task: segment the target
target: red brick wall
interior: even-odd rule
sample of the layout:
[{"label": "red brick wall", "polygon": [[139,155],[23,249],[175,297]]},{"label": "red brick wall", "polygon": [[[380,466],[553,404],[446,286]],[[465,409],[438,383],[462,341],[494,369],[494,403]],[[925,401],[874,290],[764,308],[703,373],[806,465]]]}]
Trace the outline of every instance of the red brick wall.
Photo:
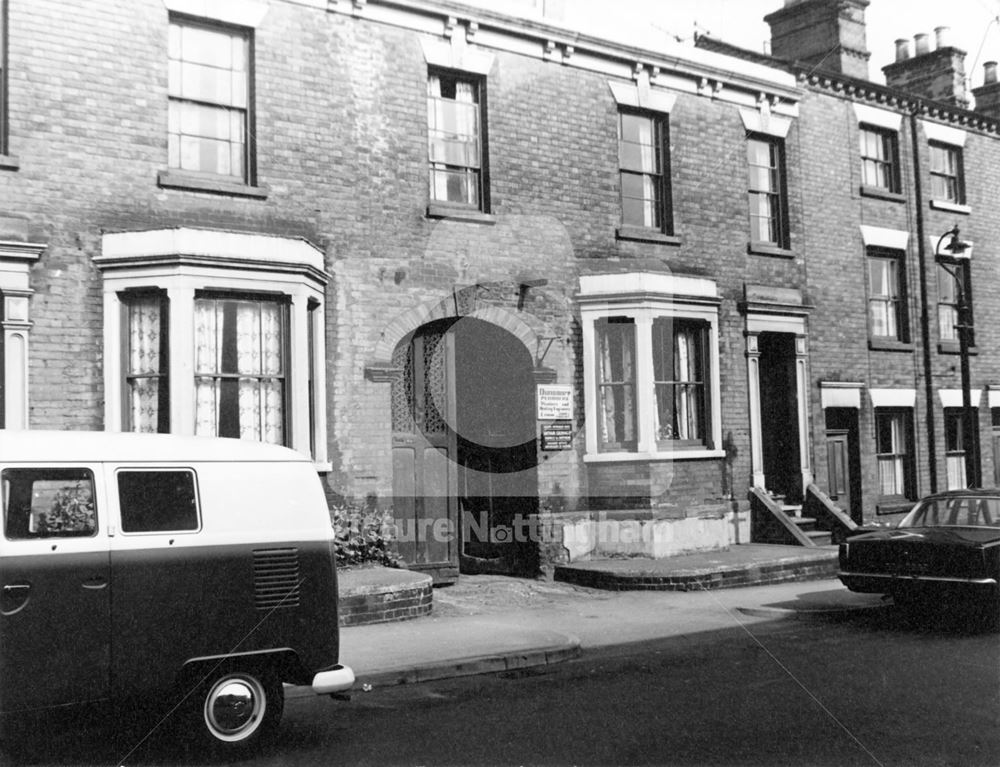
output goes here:
[{"label": "red brick wall", "polygon": [[[722,432],[736,449],[733,492],[743,498],[750,476],[745,319],[739,307],[747,283],[796,288],[816,306],[808,320],[813,463],[822,486],[825,474],[824,426],[816,382],[830,379],[918,389],[916,417],[921,491],[928,488],[914,221],[913,170],[908,128],[900,135],[905,203],[861,197],[855,116],[846,97],[807,91],[786,142],[793,258],[748,255],[744,127],[734,104],[681,92],[669,118],[676,245],[618,241],[617,106],[603,74],[500,52],[487,80],[492,226],[426,218],[426,65],[417,33],[297,4],[273,2],[255,35],[257,174],[270,193],[262,200],[158,188],[155,177],[166,164],[167,13],[161,0],[83,0],[68,14],[63,3],[39,0],[10,4],[10,153],[19,158],[20,170],[0,170],[0,213],[28,216],[30,239],[49,244],[32,274],[31,425],[35,428],[102,428],[103,421],[101,278],[92,263],[104,231],[185,225],[304,237],[325,250],[331,279],[327,301],[329,492],[356,497],[391,492],[390,385],[365,380],[363,369],[402,336],[392,320],[430,308],[472,283],[500,283],[509,295],[521,270],[540,272],[549,284],[532,292],[521,313],[508,298],[493,303],[542,335],[558,337],[545,361],[562,382],[582,387],[580,328],[574,300],[579,272],[656,270],[710,277],[719,287]],[[874,352],[868,349],[864,258],[859,223],[914,231],[907,260],[913,352]],[[966,181],[972,214],[961,219],[963,235],[976,241],[973,270],[976,323],[983,330],[1000,320],[996,247],[997,138],[972,132],[966,148]],[[693,509],[728,492],[724,461],[712,458],[643,467],[657,505]],[[581,462],[582,434],[574,451],[553,455],[539,470],[541,493],[563,492],[571,503],[613,487],[636,467],[605,466],[589,475]],[[1000,350],[989,332],[979,332],[973,379],[977,389],[1000,380]],[[863,397],[860,419],[866,510],[873,508],[874,467],[871,407]],[[957,359],[938,353],[933,345],[935,386],[957,387]],[[956,216],[924,207],[927,234],[944,232]],[[984,391],[982,413],[985,476],[992,474]],[[926,192],[928,162],[923,141],[919,163]],[[943,437],[938,437],[938,476],[943,478]],[[577,427],[582,425],[583,401],[575,401]],[[933,258],[928,259],[928,281],[934,294]]]}]

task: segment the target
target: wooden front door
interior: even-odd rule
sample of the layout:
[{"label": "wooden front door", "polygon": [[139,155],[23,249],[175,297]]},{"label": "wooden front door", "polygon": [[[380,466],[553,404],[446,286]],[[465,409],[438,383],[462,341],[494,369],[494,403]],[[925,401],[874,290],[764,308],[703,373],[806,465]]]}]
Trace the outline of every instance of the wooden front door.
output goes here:
[{"label": "wooden front door", "polygon": [[827,459],[828,495],[836,504],[850,515],[852,509],[849,435],[846,430],[828,431],[826,435]]},{"label": "wooden front door", "polygon": [[535,395],[532,358],[523,343],[502,327],[474,318],[466,318],[452,326],[456,341],[456,384],[458,447],[458,499],[464,539],[460,559],[461,572],[506,574],[532,577],[538,573],[538,542],[529,535],[538,512],[538,492]]},{"label": "wooden front door", "polygon": [[791,501],[801,500],[803,490],[799,444],[799,409],[795,362],[795,335],[784,333],[763,332],[759,337],[760,361],[760,404],[762,428],[763,465],[767,490],[785,496]]},{"label": "wooden front door", "polygon": [[454,383],[455,375],[454,336],[449,331],[450,321],[442,321],[425,326],[416,332],[409,342],[401,343],[394,355],[394,364],[404,370],[400,380],[393,384],[392,403],[392,441],[394,512],[400,556],[411,569],[429,572],[438,584],[452,582],[457,578],[460,537],[457,512],[456,444]]}]

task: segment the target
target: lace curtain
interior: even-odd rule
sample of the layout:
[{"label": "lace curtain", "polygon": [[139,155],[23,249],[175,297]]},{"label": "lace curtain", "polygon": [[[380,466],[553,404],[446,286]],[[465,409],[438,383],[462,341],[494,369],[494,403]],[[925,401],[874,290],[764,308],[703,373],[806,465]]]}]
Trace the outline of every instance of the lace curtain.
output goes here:
[{"label": "lace curtain", "polygon": [[[274,302],[239,301],[200,299],[195,302],[196,435],[231,436],[277,444],[284,443],[283,319],[281,306]],[[237,433],[227,433],[232,427],[225,424],[223,413],[238,412]]]},{"label": "lace curtain", "polygon": [[159,417],[161,358],[161,305],[159,296],[130,298],[128,305],[128,326],[129,332],[128,355],[128,379],[131,421],[130,426],[132,431],[154,433],[158,431]]},{"label": "lace curtain", "polygon": [[600,407],[602,414],[599,426],[601,443],[618,445],[636,440],[636,412],[634,384],[635,355],[634,326],[630,324],[606,325],[599,330],[598,337]]}]

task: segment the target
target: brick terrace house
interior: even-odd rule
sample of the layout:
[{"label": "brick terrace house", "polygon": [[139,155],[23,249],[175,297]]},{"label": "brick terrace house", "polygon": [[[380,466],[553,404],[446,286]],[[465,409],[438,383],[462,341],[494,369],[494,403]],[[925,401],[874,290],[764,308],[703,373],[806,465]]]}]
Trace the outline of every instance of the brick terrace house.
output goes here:
[{"label": "brick terrace house", "polygon": [[[773,65],[785,61],[803,89],[798,122],[802,144],[801,196],[806,236],[807,290],[812,302],[810,349],[813,450],[816,482],[860,524],[894,521],[918,496],[938,490],[1000,484],[1000,347],[991,332],[998,312],[997,173],[999,153],[996,63],[987,63],[984,86],[975,90],[976,110],[970,112],[963,52],[950,44],[945,26],[914,38],[897,40],[896,62],[884,68],[887,86],[870,83],[864,23],[867,0],[840,2],[789,2],[766,18],[772,29],[772,58],[743,52],[752,62]],[[969,298],[969,419],[963,405],[958,317],[962,296]],[[703,37],[699,46],[739,56],[737,48]],[[958,226],[961,245],[956,249],[952,230]]]},{"label": "brick terrace house", "polygon": [[[957,357],[948,267],[975,292],[975,324],[990,327],[994,256],[996,120],[928,97],[909,79],[887,89],[846,66],[801,66],[804,40],[780,46],[782,14],[849,12],[845,50],[864,61],[863,0],[795,2],[772,16],[775,57],[757,57],[714,41],[654,51],[581,34],[541,15],[520,18],[440,0],[86,0],[77,3],[1,1],[4,39],[0,96],[0,287],[4,300],[2,421],[8,427],[132,430],[230,436],[282,443],[311,456],[333,502],[372,500],[392,508],[404,561],[446,583],[463,571],[531,573],[555,559],[630,552],[656,556],[746,542],[751,536],[750,496],[762,520],[752,534],[810,543],[773,499],[810,500],[868,521],[924,491],[961,481],[962,419],[956,421]],[[982,331],[975,336],[973,385],[985,431],[1000,352]],[[937,246],[956,218],[976,251],[971,262]],[[896,65],[915,72],[921,53]]]}]

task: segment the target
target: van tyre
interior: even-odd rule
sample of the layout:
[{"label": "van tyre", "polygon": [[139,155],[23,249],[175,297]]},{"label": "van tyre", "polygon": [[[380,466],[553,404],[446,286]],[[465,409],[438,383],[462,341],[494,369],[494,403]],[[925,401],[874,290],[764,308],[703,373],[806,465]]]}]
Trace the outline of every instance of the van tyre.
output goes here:
[{"label": "van tyre", "polygon": [[284,700],[282,685],[277,676],[269,671],[236,669],[218,672],[203,685],[193,713],[200,733],[205,741],[218,751],[243,751],[255,748],[274,734],[282,717]]}]

